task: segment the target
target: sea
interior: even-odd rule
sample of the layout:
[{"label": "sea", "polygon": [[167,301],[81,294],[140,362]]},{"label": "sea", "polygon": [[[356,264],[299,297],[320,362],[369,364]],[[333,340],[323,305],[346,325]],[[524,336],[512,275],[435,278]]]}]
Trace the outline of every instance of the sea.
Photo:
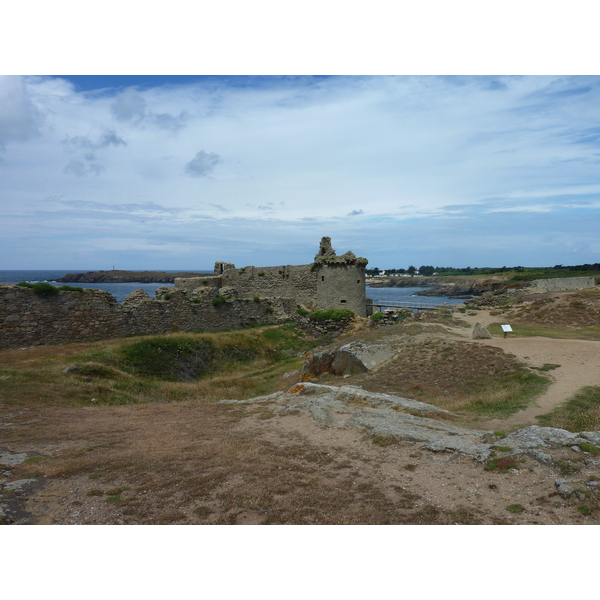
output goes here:
[{"label": "sea", "polygon": [[[31,283],[44,282],[59,286],[64,285],[71,285],[77,287],[99,289],[110,292],[116,299],[118,303],[122,303],[130,292],[140,288],[147,292],[150,297],[154,297],[156,289],[160,287],[174,287],[173,284],[165,283],[139,283],[135,282],[125,283],[64,283],[56,281],[68,273],[84,273],[90,271],[91,269],[85,270],[0,270],[0,283],[12,283],[27,282]],[[196,272],[200,275],[212,274],[214,272],[205,270],[196,271],[187,269],[177,270],[162,271],[167,273],[190,272]]]},{"label": "sea", "polygon": [[[0,283],[12,283],[27,282],[31,283],[46,282],[59,286],[65,284],[56,281],[68,273],[84,273],[91,270],[0,270]],[[163,283],[77,283],[67,285],[105,290],[112,294],[116,298],[118,303],[122,303],[128,294],[137,289],[144,289],[150,297],[154,297],[157,287],[173,287],[173,284]],[[367,297],[373,299],[374,305],[379,301],[384,301],[388,300],[401,301],[411,300],[415,293],[424,289],[419,287],[398,288],[394,287],[386,288],[371,288],[367,283],[366,290]],[[463,300],[449,298],[445,296],[416,296],[413,300],[418,299],[418,303],[426,303],[434,305],[445,304],[458,304],[464,302]],[[187,272],[196,272],[200,275],[211,275],[212,271],[204,270],[192,271],[184,269],[178,270],[163,271],[168,273]]]},{"label": "sea", "polygon": [[366,284],[366,294],[367,298],[372,299],[374,305],[381,304],[385,304],[385,301],[394,301],[398,302],[411,301],[415,301],[421,304],[430,304],[434,306],[445,304],[451,305],[464,303],[464,299],[458,299],[445,296],[419,296],[415,293],[421,291],[427,288],[419,287],[372,287]]}]

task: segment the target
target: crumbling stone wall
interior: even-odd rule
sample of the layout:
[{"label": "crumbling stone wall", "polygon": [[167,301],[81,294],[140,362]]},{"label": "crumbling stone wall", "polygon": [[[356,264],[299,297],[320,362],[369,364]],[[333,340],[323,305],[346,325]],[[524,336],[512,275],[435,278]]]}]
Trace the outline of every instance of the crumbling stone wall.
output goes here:
[{"label": "crumbling stone wall", "polygon": [[289,298],[262,298],[260,303],[248,298],[223,298],[224,302],[215,307],[214,300],[220,297],[218,290],[211,288],[194,293],[167,287],[157,288],[155,298],[151,298],[142,290],[137,290],[128,296],[124,303],[119,305],[112,295],[102,290],[86,289],[81,292],[73,291],[61,291],[56,295],[48,297],[39,296],[31,289],[9,284],[0,284],[0,349],[55,343],[96,340],[131,335],[158,334],[179,330],[184,331],[197,330],[212,331],[249,326],[253,323],[279,323],[287,321],[295,314],[296,302]]},{"label": "crumbling stone wall", "polygon": [[297,305],[302,305],[311,310],[335,308],[346,308],[361,316],[366,316],[365,272],[366,259],[356,257],[351,251],[337,257],[329,237],[323,237],[313,264],[259,268],[251,266],[238,269],[232,263],[216,262],[214,276],[175,278],[175,288],[165,287],[156,289],[156,298],[152,299],[142,290],[135,290],[120,306],[112,295],[102,290],[64,291],[49,297],[38,296],[32,289],[9,284],[0,284],[0,348],[6,348],[82,340],[93,340],[130,335],[158,334],[178,330],[184,331],[197,330],[211,331],[248,326],[253,323],[279,323],[295,318]]},{"label": "crumbling stone wall", "polygon": [[214,277],[175,279],[175,288],[191,291],[198,287],[203,288],[212,285],[226,287],[238,295],[246,297],[261,296],[294,298],[297,304],[303,305],[310,310],[337,308],[347,308],[362,317],[366,316],[365,266],[369,263],[365,258],[358,258],[351,251],[337,257],[329,237],[322,237],[318,251],[312,264],[263,267],[248,266],[243,268],[237,268],[231,263],[219,262],[215,264]]},{"label": "crumbling stone wall", "polygon": [[574,277],[572,278],[558,278],[534,280],[527,289],[527,293],[548,293],[593,288],[597,284],[594,277]]},{"label": "crumbling stone wall", "polygon": [[284,265],[272,267],[257,267],[249,266],[241,269],[231,268],[224,271],[222,275],[223,286],[231,288],[240,296],[249,297],[259,296],[278,297],[290,297],[295,299],[296,303],[304,305],[310,309],[316,309],[316,273],[311,269],[312,265],[302,265],[296,266]]},{"label": "crumbling stone wall", "polygon": [[198,288],[221,288],[223,285],[221,276],[208,276],[204,277],[176,278],[175,277],[174,282],[176,288],[186,290],[190,292]]}]

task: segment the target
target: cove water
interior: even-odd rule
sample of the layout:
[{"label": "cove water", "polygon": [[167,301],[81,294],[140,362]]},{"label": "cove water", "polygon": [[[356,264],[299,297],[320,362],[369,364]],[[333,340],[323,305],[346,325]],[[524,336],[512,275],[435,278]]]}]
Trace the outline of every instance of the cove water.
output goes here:
[{"label": "cove water", "polygon": [[370,287],[367,283],[366,288],[366,296],[373,300],[373,304],[377,305],[379,300],[382,304],[386,301],[404,301],[415,300],[420,303],[436,306],[442,304],[462,304],[465,300],[450,298],[446,296],[415,296],[416,292],[426,289],[421,287]]},{"label": "cove water", "polygon": [[[128,294],[137,289],[143,289],[152,299],[155,295],[155,290],[160,287],[174,287],[173,284],[165,283],[139,283],[135,282],[121,283],[82,283],[78,282],[70,283],[64,283],[56,281],[68,273],[84,273],[90,270],[0,270],[0,283],[11,283],[15,284],[21,282],[37,283],[41,281],[50,283],[57,286],[66,285],[91,289],[100,289],[109,292],[116,298],[118,303],[122,303]],[[200,275],[212,274],[212,271],[199,271],[183,270],[186,272],[196,272]],[[182,270],[162,271],[164,272],[171,273],[183,272]]]}]

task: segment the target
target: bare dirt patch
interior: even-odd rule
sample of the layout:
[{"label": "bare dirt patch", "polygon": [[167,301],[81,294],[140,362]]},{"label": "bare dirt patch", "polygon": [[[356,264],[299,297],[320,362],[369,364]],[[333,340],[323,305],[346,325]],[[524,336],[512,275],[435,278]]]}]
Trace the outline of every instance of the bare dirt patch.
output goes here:
[{"label": "bare dirt patch", "polygon": [[[13,429],[9,445],[14,451],[35,448],[43,458],[16,468],[13,477],[21,479],[34,470],[46,477],[43,489],[29,498],[23,508],[31,515],[24,522],[67,524],[279,524],[423,524],[598,523],[599,514],[591,498],[587,503],[591,514],[582,514],[579,501],[564,500],[557,495],[553,480],[561,474],[526,458],[505,472],[485,470],[485,465],[459,454],[422,451],[413,443],[374,440],[353,429],[322,428],[305,415],[263,417],[266,407],[187,403],[165,406],[39,409],[35,428],[24,423]],[[594,470],[585,466],[581,457],[565,449],[565,460],[572,461],[581,476],[593,476]],[[523,511],[512,514],[506,506],[520,504]]]}]

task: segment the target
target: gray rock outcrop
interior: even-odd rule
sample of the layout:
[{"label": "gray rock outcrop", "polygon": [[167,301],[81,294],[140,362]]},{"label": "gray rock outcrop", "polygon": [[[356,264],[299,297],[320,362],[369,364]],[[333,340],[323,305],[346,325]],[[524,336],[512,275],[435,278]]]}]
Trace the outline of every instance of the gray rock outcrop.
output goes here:
[{"label": "gray rock outcrop", "polygon": [[461,427],[432,417],[453,416],[450,412],[426,403],[389,394],[370,392],[356,386],[329,386],[309,382],[297,384],[287,391],[242,401],[223,399],[222,403],[238,404],[255,403],[275,403],[274,413],[281,415],[292,414],[298,411],[308,412],[319,425],[326,427],[354,427],[366,430],[373,435],[389,436],[401,440],[418,443],[424,448],[436,452],[447,451],[458,452],[483,462],[499,449],[507,456],[519,454],[528,456],[546,466],[553,466],[554,460],[550,450],[581,444],[585,442],[595,444],[600,438],[600,432],[586,432],[572,433],[562,429],[534,426],[526,427],[496,441],[497,437],[492,432]]},{"label": "gray rock outcrop", "polygon": [[395,357],[399,351],[390,345],[370,345],[359,342],[353,342],[336,349],[319,349],[307,353],[305,362],[301,372],[301,381],[307,381],[316,376],[326,373],[332,373],[338,376],[349,375],[368,371],[377,368]]},{"label": "gray rock outcrop", "polygon": [[474,327],[472,335],[473,339],[490,339],[493,337],[488,330],[479,322],[477,322]]}]

